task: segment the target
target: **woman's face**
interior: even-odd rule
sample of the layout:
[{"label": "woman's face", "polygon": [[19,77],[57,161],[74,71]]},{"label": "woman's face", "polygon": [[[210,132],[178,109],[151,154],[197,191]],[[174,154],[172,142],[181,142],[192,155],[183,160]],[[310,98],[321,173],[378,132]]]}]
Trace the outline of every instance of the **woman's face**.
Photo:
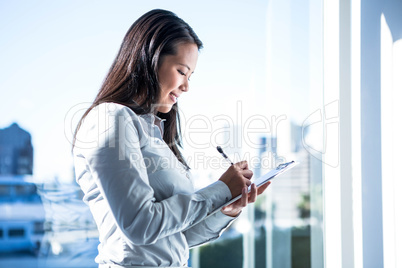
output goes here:
[{"label": "woman's face", "polygon": [[189,80],[196,66],[198,55],[198,48],[196,44],[186,43],[177,45],[177,55],[167,55],[162,58],[162,62],[158,71],[158,75],[160,86],[160,95],[157,110],[162,113],[168,113],[177,100],[183,92],[187,92],[189,89]]}]

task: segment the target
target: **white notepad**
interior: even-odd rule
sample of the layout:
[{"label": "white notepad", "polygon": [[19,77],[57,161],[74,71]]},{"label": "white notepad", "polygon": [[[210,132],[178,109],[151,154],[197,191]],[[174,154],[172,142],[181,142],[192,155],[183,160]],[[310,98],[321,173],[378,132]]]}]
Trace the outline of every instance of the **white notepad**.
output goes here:
[{"label": "white notepad", "polygon": [[[298,162],[292,161],[290,162],[284,163],[279,165],[274,169],[265,174],[258,178],[252,181],[258,187],[266,183],[272,179],[285,172],[293,168],[294,167],[300,163]],[[210,215],[211,215],[218,211],[225,206],[229,205],[234,202],[241,198],[241,193],[240,195],[232,199],[217,209],[213,211]],[[248,191],[250,192],[251,190],[251,186],[250,184]]]}]

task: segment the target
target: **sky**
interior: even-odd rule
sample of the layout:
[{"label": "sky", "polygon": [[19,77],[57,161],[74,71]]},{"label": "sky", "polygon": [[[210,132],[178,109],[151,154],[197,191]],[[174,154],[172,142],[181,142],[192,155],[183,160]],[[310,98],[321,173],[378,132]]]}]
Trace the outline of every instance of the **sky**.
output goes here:
[{"label": "sky", "polygon": [[[189,93],[181,97],[179,104],[187,120],[204,114],[211,121],[212,117],[223,114],[234,117],[240,100],[244,114],[263,112],[263,102],[266,90],[266,19],[267,1],[256,0],[248,1],[206,1],[193,3],[177,1],[30,1],[0,1],[0,128],[4,128],[15,122],[31,133],[34,150],[34,177],[42,180],[57,177],[67,180],[72,179],[73,167],[71,152],[71,136],[79,114],[94,98],[117,52],[124,35],[133,22],[144,13],[156,7],[171,10],[190,24],[204,43],[204,48],[200,54],[196,70],[193,74]],[[219,122],[211,122],[213,129],[221,126]],[[205,152],[212,153],[211,148]]]}]

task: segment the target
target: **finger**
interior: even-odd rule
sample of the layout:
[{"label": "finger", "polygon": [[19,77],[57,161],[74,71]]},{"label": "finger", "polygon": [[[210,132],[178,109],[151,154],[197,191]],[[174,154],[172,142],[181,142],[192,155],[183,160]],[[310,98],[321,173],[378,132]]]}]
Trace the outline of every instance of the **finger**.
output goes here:
[{"label": "finger", "polygon": [[248,165],[247,161],[243,160],[245,161],[241,161],[235,164],[237,166],[242,169],[248,169]]},{"label": "finger", "polygon": [[242,191],[241,204],[242,207],[246,207],[248,202],[248,188],[246,187],[244,187]]},{"label": "finger", "polygon": [[226,212],[230,210],[230,206],[232,205],[229,205],[222,208],[222,210]]},{"label": "finger", "polygon": [[245,169],[246,170],[242,170],[242,175],[248,179],[251,179],[253,175],[253,172],[251,170]]},{"label": "finger", "polygon": [[268,182],[267,183],[262,185],[263,186],[258,187],[257,192],[258,195],[262,194],[268,187],[271,183],[270,181]]},{"label": "finger", "polygon": [[250,203],[254,203],[256,201],[257,195],[257,188],[255,184],[253,183],[251,186],[251,190],[249,194],[248,202]]}]

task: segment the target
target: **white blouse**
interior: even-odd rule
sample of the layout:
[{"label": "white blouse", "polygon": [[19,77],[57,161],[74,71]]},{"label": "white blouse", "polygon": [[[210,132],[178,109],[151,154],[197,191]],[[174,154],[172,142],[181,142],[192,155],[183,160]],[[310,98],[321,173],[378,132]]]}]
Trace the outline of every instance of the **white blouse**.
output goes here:
[{"label": "white blouse", "polygon": [[205,218],[231,198],[231,192],[224,182],[218,181],[205,188],[195,192],[190,172],[181,164],[162,138],[163,122],[152,114],[138,115],[126,106],[113,103],[103,103],[91,110],[78,131],[74,154],[75,169],[77,181],[85,194],[83,199],[89,206],[98,227],[100,243],[98,247],[99,254],[94,261],[101,263],[124,265],[165,266],[186,266],[189,255],[189,248],[218,238],[221,233],[235,219],[218,212]]}]

